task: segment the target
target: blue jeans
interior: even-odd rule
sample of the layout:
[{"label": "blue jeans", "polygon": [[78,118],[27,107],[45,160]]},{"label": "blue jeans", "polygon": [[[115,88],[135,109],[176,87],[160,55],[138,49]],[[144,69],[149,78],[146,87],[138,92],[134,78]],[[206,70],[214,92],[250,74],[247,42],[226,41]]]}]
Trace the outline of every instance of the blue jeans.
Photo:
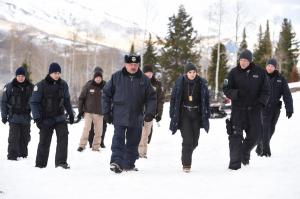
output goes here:
[{"label": "blue jeans", "polygon": [[[121,168],[126,169],[130,169],[135,167],[135,161],[138,159],[139,155],[138,151],[138,147],[141,137],[142,127],[131,127],[114,125],[114,134],[111,148],[112,152],[111,159],[110,163],[114,163],[118,164]],[[125,141],[125,137],[126,139],[126,144]]]}]

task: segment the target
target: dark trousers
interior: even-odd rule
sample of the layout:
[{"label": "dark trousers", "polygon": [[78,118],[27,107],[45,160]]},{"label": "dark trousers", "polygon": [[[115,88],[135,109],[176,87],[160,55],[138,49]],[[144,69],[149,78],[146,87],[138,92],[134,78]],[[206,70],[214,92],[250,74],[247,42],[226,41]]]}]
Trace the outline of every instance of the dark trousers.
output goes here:
[{"label": "dark trousers", "polygon": [[40,130],[40,139],[37,152],[36,161],[36,166],[41,167],[46,167],[47,165],[51,141],[54,130],[55,130],[57,138],[57,143],[55,159],[55,165],[58,166],[56,165],[67,163],[68,140],[68,130],[67,123],[65,122],[59,122],[61,123],[57,123],[50,127],[46,126],[42,126]]},{"label": "dark trousers", "polygon": [[270,145],[270,141],[272,136],[274,133],[277,122],[280,115],[280,107],[276,106],[277,107],[269,107],[264,109],[263,112],[263,131],[262,135],[259,140],[258,143],[259,146],[262,154],[266,153],[267,155],[271,155]]},{"label": "dark trousers", "polygon": [[122,167],[124,169],[131,169],[135,167],[135,161],[138,159],[139,155],[138,151],[138,147],[141,137],[142,127],[130,127],[114,125],[114,135],[112,140],[112,144],[111,148],[112,152],[111,159],[110,163],[115,163]]},{"label": "dark trousers", "polygon": [[183,137],[182,146],[182,154],[181,158],[183,167],[184,166],[191,166],[192,162],[192,156],[194,149],[198,146],[198,142],[200,133],[200,128],[201,124],[200,117],[198,110],[194,110],[190,111],[186,109],[183,109],[182,113],[181,122],[181,128],[180,128],[182,139]]},{"label": "dark trousers", "polygon": [[[94,135],[94,125],[92,122],[91,128],[89,132],[89,135],[88,140],[90,148],[92,147],[92,145],[95,133]],[[104,144],[104,140],[107,127],[107,124],[104,120],[103,123],[103,131],[101,137],[101,144],[99,145],[103,146]]]},{"label": "dark trousers", "polygon": [[9,126],[10,126],[9,130],[8,145],[8,153],[7,158],[11,160],[15,160],[19,157],[21,157],[26,158],[28,155],[28,149],[27,147],[31,137],[30,136],[30,124],[20,124],[10,123]]},{"label": "dark trousers", "polygon": [[[257,144],[258,138],[262,133],[262,113],[260,107],[256,107],[249,110],[247,109],[239,109],[233,108],[231,116],[232,124],[234,129],[232,134],[229,135],[229,139],[230,159],[229,168],[234,169],[240,169],[242,161],[250,161],[250,155],[251,151],[255,146]],[[243,138],[243,129],[246,133],[246,138]]]}]

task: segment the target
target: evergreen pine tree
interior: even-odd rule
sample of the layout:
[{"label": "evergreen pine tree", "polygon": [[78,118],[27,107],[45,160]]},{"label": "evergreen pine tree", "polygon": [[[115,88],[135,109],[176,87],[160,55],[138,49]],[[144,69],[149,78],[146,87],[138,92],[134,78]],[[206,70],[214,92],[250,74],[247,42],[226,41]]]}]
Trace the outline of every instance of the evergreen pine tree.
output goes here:
[{"label": "evergreen pine tree", "polygon": [[21,66],[25,68],[25,76],[28,81],[32,82],[31,75],[30,66],[26,63],[28,62],[24,61]]},{"label": "evergreen pine tree", "polygon": [[259,31],[259,36],[258,45],[253,54],[255,64],[256,64],[264,68],[266,63],[268,59],[272,57],[272,43],[270,37],[269,22],[267,21],[265,33],[263,35],[261,25]]},{"label": "evergreen pine tree", "polygon": [[269,21],[267,20],[266,30],[264,34],[263,43],[263,47],[264,51],[263,58],[260,63],[262,67],[265,67],[267,60],[272,57],[272,44],[270,36]]},{"label": "evergreen pine tree", "polygon": [[146,44],[146,50],[144,54],[143,55],[143,62],[144,66],[146,64],[150,64],[154,66],[157,64],[158,60],[156,52],[155,53],[154,42],[152,40],[151,34],[149,34],[149,39],[145,42]]},{"label": "evergreen pine tree", "polygon": [[131,44],[129,55],[130,54],[135,54],[135,50],[134,43]]},{"label": "evergreen pine tree", "polygon": [[[223,83],[228,71],[227,63],[228,61],[225,45],[221,43],[220,46],[220,61],[219,74],[218,81],[220,82],[219,89],[219,90],[223,87],[222,83]],[[211,55],[211,61],[210,65],[208,69],[208,82],[209,84],[212,88],[213,90],[215,87],[215,78],[217,63],[217,56],[218,44],[217,44],[213,47]]]},{"label": "evergreen pine tree", "polygon": [[259,29],[258,38],[258,42],[255,46],[255,48],[253,54],[253,60],[257,65],[260,61],[262,56],[262,41],[263,37],[262,28],[260,24]]},{"label": "evergreen pine tree", "polygon": [[295,39],[296,35],[293,31],[291,21],[285,18],[283,21],[282,25],[282,29],[280,33],[276,51],[276,57],[278,61],[279,65],[279,69],[284,77],[289,81],[291,81],[291,73],[293,68],[297,63],[297,59],[298,55],[297,52],[299,52],[298,46],[296,45],[297,43]]},{"label": "evergreen pine tree", "polygon": [[192,18],[187,14],[185,9],[182,4],[179,8],[178,13],[169,18],[168,28],[168,32],[166,37],[164,41],[164,45],[161,51],[161,56],[159,62],[163,69],[163,75],[162,80],[165,87],[167,91],[174,85],[175,81],[180,74],[183,74],[184,66],[189,62],[193,62],[196,66],[199,64],[200,56],[200,52],[196,48],[200,41],[197,37],[197,34],[192,25]]},{"label": "evergreen pine tree", "polygon": [[246,49],[248,48],[247,42],[246,39],[246,30],[244,26],[243,32],[242,43],[241,41],[240,45],[237,55],[237,60],[239,60],[240,53]]}]

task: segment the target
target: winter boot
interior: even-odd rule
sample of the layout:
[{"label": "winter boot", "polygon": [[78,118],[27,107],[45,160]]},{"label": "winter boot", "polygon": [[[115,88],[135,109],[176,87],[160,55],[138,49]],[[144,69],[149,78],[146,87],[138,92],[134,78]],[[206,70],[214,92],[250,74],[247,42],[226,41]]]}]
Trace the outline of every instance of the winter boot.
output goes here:
[{"label": "winter boot", "polygon": [[187,166],[183,166],[183,172],[189,173],[191,170],[191,166],[189,165],[185,165]]},{"label": "winter boot", "polygon": [[134,171],[139,171],[138,168],[134,167],[133,168],[125,169],[123,170],[127,172]]},{"label": "winter boot", "polygon": [[100,147],[102,148],[106,148],[106,146],[105,146],[103,141],[101,141]]},{"label": "winter boot", "polygon": [[255,152],[256,152],[258,156],[262,156],[263,152],[263,148],[261,144],[260,143],[258,144],[257,145]]},{"label": "winter boot", "polygon": [[268,144],[264,144],[263,149],[262,157],[263,156],[270,157],[271,156],[270,145]]},{"label": "winter boot", "polygon": [[82,152],[84,149],[85,148],[79,147],[78,147],[77,151],[80,152]]},{"label": "winter boot", "polygon": [[117,164],[115,163],[111,163],[110,166],[110,170],[118,174],[122,172],[123,171],[121,167]]},{"label": "winter boot", "polygon": [[67,163],[61,163],[55,166],[57,167],[55,168],[60,167],[64,169],[70,169],[70,165]]}]

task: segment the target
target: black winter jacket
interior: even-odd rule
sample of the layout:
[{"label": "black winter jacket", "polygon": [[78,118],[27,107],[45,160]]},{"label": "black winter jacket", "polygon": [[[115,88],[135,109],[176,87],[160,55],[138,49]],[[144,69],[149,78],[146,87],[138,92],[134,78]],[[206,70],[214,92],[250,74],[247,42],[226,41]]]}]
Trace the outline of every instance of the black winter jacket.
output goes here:
[{"label": "black winter jacket", "polygon": [[268,102],[270,95],[270,87],[267,75],[265,71],[261,68],[257,66],[253,63],[250,64],[246,69],[242,69],[239,65],[231,70],[228,75],[224,82],[223,90],[225,95],[232,100],[232,105],[233,109],[236,108],[244,108],[248,109],[257,106],[266,106]]},{"label": "black winter jacket", "polygon": [[[170,127],[169,127],[172,132],[172,134],[175,134],[178,129],[179,129],[181,124],[180,123],[181,114],[183,103],[183,95],[184,81],[186,81],[187,76],[183,75],[176,80],[176,81],[175,85],[172,90],[170,105],[170,109],[169,113],[171,118]],[[210,115],[209,102],[209,92],[207,86],[207,81],[201,77],[197,76],[196,78],[199,78],[200,90],[196,91],[201,93],[200,94],[200,99],[199,103],[200,107],[201,119],[202,125],[201,123],[201,128],[204,128],[207,133],[209,130],[209,119]]]},{"label": "black winter jacket", "polygon": [[270,85],[271,89],[270,98],[268,102],[267,107],[272,108],[278,106],[280,109],[282,103],[280,100],[281,97],[283,97],[283,99],[285,106],[286,112],[294,113],[293,106],[293,101],[291,93],[287,82],[283,76],[276,70],[273,73],[268,75],[269,77]]},{"label": "black winter jacket", "polygon": [[102,102],[102,109],[104,115],[110,114],[113,118],[113,124],[115,125],[131,127],[141,127],[143,123],[144,115],[150,115],[154,117],[156,113],[156,94],[152,86],[151,86],[149,78],[142,73],[140,69],[133,75],[128,73],[125,67],[123,69],[114,73],[103,89]]},{"label": "black winter jacket", "polygon": [[1,114],[2,118],[8,118],[8,121],[12,123],[21,124],[26,124],[30,123],[31,119],[30,113],[31,111],[29,103],[29,100],[31,96],[33,88],[33,84],[28,81],[27,79],[22,83],[17,82],[16,78],[13,79],[13,80],[4,87],[4,91],[2,96],[1,107]]}]

